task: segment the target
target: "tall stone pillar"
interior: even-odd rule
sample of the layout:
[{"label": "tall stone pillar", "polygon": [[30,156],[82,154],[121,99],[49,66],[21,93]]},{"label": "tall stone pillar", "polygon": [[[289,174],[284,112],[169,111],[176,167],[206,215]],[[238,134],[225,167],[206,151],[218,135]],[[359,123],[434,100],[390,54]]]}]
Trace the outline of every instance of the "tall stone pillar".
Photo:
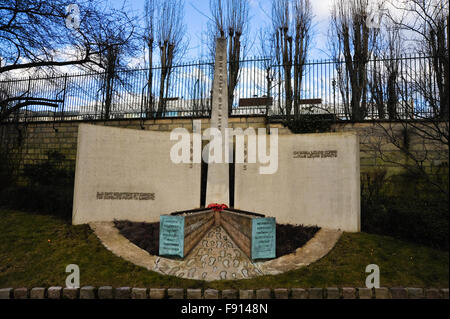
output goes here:
[{"label": "tall stone pillar", "polygon": [[[211,120],[211,128],[216,128],[221,132],[222,140],[222,159],[221,163],[208,163],[208,170],[206,192],[206,205],[213,203],[217,203],[229,205],[229,166],[226,160],[225,152],[230,148],[225,148],[225,130],[228,126],[228,100],[227,77],[227,44],[225,38],[218,38],[216,42],[216,48],[214,74]],[[206,150],[209,152],[209,148]]]}]

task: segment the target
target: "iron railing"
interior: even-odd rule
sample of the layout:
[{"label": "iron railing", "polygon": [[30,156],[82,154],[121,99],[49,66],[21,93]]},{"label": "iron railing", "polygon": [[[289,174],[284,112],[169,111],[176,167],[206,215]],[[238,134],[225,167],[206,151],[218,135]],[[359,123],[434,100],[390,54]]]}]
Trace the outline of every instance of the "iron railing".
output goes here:
[{"label": "iron railing", "polygon": [[[27,121],[130,119],[137,118],[143,119],[177,117],[210,117],[211,100],[214,64],[210,62],[199,62],[174,66],[161,87],[161,68],[120,70],[112,78],[103,73],[86,73],[68,74],[49,77],[31,77],[0,80],[0,100],[11,97],[40,99],[54,101],[56,106],[40,105],[28,105],[10,115],[10,120]],[[436,116],[436,103],[439,103],[438,80],[433,69],[433,58],[421,56],[405,56],[395,59],[373,59],[366,63],[367,82],[362,100],[365,106],[362,120],[393,118],[427,118]],[[286,116],[286,91],[285,66],[277,64],[270,57],[240,61],[239,82],[234,92],[231,115],[247,115]],[[351,91],[345,63],[341,61],[329,60],[314,60],[306,63],[303,67],[303,78],[298,99],[298,114],[332,114],[342,120],[352,120],[352,112],[350,107]],[[387,85],[389,80],[386,76],[394,65],[396,72],[395,86],[396,98],[395,103],[388,103]],[[247,103],[239,103],[245,99]]]}]

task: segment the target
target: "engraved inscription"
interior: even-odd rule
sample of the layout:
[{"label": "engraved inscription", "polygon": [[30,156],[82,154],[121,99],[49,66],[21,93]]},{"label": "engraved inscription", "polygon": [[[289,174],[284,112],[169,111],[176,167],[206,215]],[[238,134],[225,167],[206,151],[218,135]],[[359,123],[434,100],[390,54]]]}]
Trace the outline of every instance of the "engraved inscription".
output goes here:
[{"label": "engraved inscription", "polygon": [[97,197],[96,195],[97,200],[155,200],[155,193],[143,193],[121,192],[97,192]]},{"label": "engraved inscription", "polygon": [[294,151],[293,154],[293,158],[337,158],[337,150],[327,150],[323,151]]},{"label": "engraved inscription", "polygon": [[256,218],[252,220],[252,259],[275,258],[276,252],[276,227],[275,218]]},{"label": "engraved inscription", "polygon": [[224,83],[224,75],[223,77],[224,71],[224,56],[219,54],[218,59],[218,80],[219,78],[218,85],[218,92],[217,107],[218,111],[217,126],[218,130],[222,130],[223,124],[222,111],[223,113],[223,94],[222,94]]},{"label": "engraved inscription", "polygon": [[184,258],[184,216],[160,216],[160,226],[159,249],[159,255],[176,255]]}]

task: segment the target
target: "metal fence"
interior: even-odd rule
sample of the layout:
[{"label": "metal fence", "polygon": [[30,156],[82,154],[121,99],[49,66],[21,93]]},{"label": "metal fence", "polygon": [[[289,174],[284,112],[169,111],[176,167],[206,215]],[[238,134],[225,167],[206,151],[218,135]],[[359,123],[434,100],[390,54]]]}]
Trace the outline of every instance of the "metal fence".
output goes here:
[{"label": "metal fence", "polygon": [[[50,77],[31,77],[16,79],[0,80],[0,102],[3,97],[20,97],[15,102],[32,98],[37,104],[27,105],[11,115],[10,120],[30,121],[81,120],[184,117],[209,117],[211,108],[211,100],[214,65],[210,62],[200,62],[174,66],[165,78],[161,76],[163,70],[159,67],[147,69],[120,70],[111,78],[105,73],[88,73],[68,74]],[[366,65],[367,82],[363,98],[365,105],[363,119],[381,119],[390,117],[393,110],[385,110],[388,106],[385,88],[389,80],[386,76],[387,71],[392,65],[396,66],[396,86],[397,98],[394,105],[396,118],[419,118],[436,116],[436,108],[430,102],[429,94],[424,93],[421,87],[427,87],[433,95],[434,101],[438,101],[438,80],[432,66],[432,58],[420,56],[407,56],[396,59],[377,59],[368,61]],[[285,79],[286,66],[275,64],[272,59],[258,58],[240,62],[239,80],[234,92],[231,115],[251,115],[286,116],[286,84],[290,81],[292,86],[293,79]],[[321,60],[306,62],[303,68],[303,77],[298,101],[300,114],[332,114],[342,120],[352,119],[350,106],[351,92],[346,66],[343,61]],[[382,90],[381,100],[374,97],[374,87]],[[52,101],[54,106],[42,105],[39,101]]]}]

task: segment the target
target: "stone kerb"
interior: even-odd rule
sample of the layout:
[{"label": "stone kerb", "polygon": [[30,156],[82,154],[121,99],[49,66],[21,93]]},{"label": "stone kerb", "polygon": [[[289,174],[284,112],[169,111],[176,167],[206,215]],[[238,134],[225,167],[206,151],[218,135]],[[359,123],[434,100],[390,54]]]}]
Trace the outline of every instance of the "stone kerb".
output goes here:
[{"label": "stone kerb", "polygon": [[[298,299],[392,299],[449,299],[448,288],[436,289],[438,288],[389,288],[385,287],[373,289],[349,287],[339,288],[334,287],[322,288],[279,288],[273,289],[265,288],[254,290],[246,290],[224,289],[225,290],[205,289],[202,296],[202,289],[164,288],[150,288],[147,295],[147,288],[140,288],[120,287],[116,288],[108,287],[100,287],[98,288],[89,286],[75,289],[73,296],[69,298],[61,293],[63,287],[33,288],[0,288],[0,299],[113,299],[114,297],[112,293],[115,289],[115,299],[231,299],[255,299]],[[367,289],[364,294],[356,293],[362,289]],[[39,294],[34,294],[37,290]],[[98,290],[98,295],[94,293]],[[105,290],[109,293],[104,294]]]}]

